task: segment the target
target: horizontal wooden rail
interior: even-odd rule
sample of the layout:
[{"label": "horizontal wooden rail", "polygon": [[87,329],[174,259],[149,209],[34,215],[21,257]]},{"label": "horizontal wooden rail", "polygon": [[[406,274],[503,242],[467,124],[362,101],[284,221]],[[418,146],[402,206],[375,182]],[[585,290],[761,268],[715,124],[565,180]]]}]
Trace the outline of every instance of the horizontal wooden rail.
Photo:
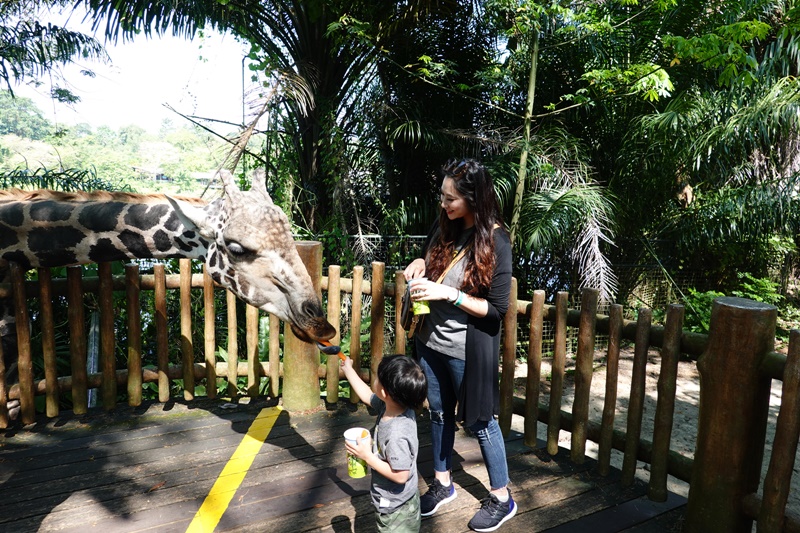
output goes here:
[{"label": "horizontal wooden rail", "polygon": [[[678,479],[688,482],[691,476],[692,464],[692,459],[683,455],[676,451],[670,450],[668,460],[668,473]],[[649,464],[652,460],[653,443],[642,438],[636,454],[637,459]],[[615,429],[612,434],[612,448],[623,453],[626,445],[626,432]],[[566,431],[571,432],[574,426],[572,413],[565,410],[559,410],[559,428]],[[594,442],[599,442],[601,431],[601,425],[593,421],[589,421],[586,427],[587,437]],[[525,416],[525,399],[515,395],[513,402],[514,414]],[[538,410],[538,420],[549,425],[551,417],[550,408],[541,405]]]},{"label": "horizontal wooden rail", "polygon": [[[159,371],[152,367],[144,367],[142,371],[142,383],[158,383],[159,377]],[[166,375],[172,380],[184,378],[184,368],[182,364],[169,364]],[[87,374],[88,388],[100,388],[103,380],[103,372]],[[57,388],[62,392],[70,392],[73,382],[72,376],[57,377]],[[205,363],[195,363],[192,368],[193,376],[199,380],[206,377],[207,368]],[[128,369],[117,369],[116,374],[116,383],[121,386],[126,385],[128,381],[129,373]],[[247,362],[238,362],[235,371],[236,377],[247,377],[250,369]],[[46,394],[48,385],[44,379],[34,381],[34,392],[38,395]],[[8,399],[15,400],[20,399],[20,384],[14,384],[9,387]],[[215,367],[216,374],[223,376],[228,375],[229,365],[225,362],[216,362]],[[260,362],[259,364],[262,375],[270,375],[270,362]],[[370,371],[367,367],[360,370],[360,375],[364,381],[369,381]],[[326,365],[319,365],[318,374],[320,379],[325,378],[327,373]],[[279,365],[279,376],[283,378],[283,365]],[[343,371],[339,369],[339,379],[345,379]]]}]

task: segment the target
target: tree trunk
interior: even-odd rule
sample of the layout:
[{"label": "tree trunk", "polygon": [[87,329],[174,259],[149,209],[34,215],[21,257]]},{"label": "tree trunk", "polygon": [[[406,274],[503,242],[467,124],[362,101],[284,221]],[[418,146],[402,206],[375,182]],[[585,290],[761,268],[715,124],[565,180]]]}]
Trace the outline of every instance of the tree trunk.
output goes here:
[{"label": "tree trunk", "polygon": [[531,57],[531,65],[524,121],[524,132],[523,143],[518,172],[518,177],[514,200],[510,230],[510,238],[513,247],[518,230],[522,202],[525,190],[525,184],[527,172],[527,160],[529,151],[530,133],[534,100],[535,96],[536,76],[538,65],[538,54],[539,46],[538,29],[534,29]]}]

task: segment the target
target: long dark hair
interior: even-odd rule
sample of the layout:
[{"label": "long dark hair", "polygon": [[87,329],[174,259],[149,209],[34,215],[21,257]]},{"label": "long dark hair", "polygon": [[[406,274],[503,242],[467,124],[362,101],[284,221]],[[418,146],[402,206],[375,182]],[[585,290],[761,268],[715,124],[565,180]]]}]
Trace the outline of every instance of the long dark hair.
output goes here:
[{"label": "long dark hair", "polygon": [[[442,179],[451,178],[457,191],[463,196],[474,217],[474,232],[470,247],[465,257],[466,264],[463,284],[461,290],[475,296],[484,296],[488,293],[495,265],[494,246],[494,228],[496,224],[503,228],[503,222],[491,177],[482,164],[473,159],[454,160],[447,161],[442,170]],[[437,279],[453,259],[455,251],[455,243],[464,229],[464,222],[463,218],[452,221],[448,218],[445,211],[440,206],[439,227],[430,244],[426,267],[427,277],[433,280]]]}]

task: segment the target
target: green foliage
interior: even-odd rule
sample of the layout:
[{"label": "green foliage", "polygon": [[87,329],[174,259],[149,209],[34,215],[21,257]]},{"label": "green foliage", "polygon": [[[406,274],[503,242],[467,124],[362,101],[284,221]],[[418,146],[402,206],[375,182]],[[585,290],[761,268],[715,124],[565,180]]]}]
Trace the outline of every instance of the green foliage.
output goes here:
[{"label": "green foliage", "polygon": [[674,65],[684,59],[691,59],[700,63],[706,67],[720,70],[718,81],[722,86],[729,86],[736,81],[748,86],[757,81],[758,61],[749,48],[758,40],[764,39],[772,29],[768,23],[757,20],[745,20],[721,26],[714,31],[702,35],[686,38],[678,36],[665,36],[664,43],[675,51]]},{"label": "green foliage", "polygon": [[108,191],[123,190],[132,190],[127,185],[111,182],[98,177],[94,169],[85,170],[73,169],[55,169],[39,168],[34,170],[18,169],[4,173],[0,173],[0,188],[4,189],[11,188],[19,188],[25,190],[46,189],[63,191],[67,192],[101,190]]},{"label": "green foliage", "polygon": [[687,294],[684,303],[686,307],[684,322],[684,329],[695,332],[707,334],[709,331],[713,300],[719,297],[726,296],[722,293],[711,291],[699,292],[690,287]]},{"label": "green foliage", "polygon": [[19,97],[15,98],[7,91],[0,91],[0,136],[12,134],[18,137],[40,140],[44,139],[51,131],[51,125],[40,110],[31,99]]},{"label": "green foliage", "polygon": [[597,70],[592,70],[584,74],[583,78],[597,91],[607,94],[639,94],[644,99],[651,102],[669,97],[674,89],[673,84],[667,72],[657,65],[651,64],[635,64],[622,68]]},{"label": "green foliage", "polygon": [[[11,91],[14,84],[31,81],[41,83],[38,79],[48,77],[52,83],[61,81],[59,67],[71,62],[76,58],[92,58],[106,60],[107,56],[101,44],[93,37],[48,23],[41,23],[39,19],[41,11],[57,5],[64,5],[63,0],[16,0],[0,2],[0,82]],[[79,100],[72,92],[56,83],[51,88],[51,94],[54,99],[65,102],[74,102]],[[94,75],[91,71],[85,70],[84,75]]]},{"label": "green foliage", "polygon": [[739,289],[732,292],[734,296],[745,298],[764,303],[777,306],[785,298],[779,292],[779,284],[772,281],[768,278],[757,278],[746,272],[738,272],[739,285]]},{"label": "green foliage", "polygon": [[[23,99],[10,100],[5,92],[0,95],[0,186],[28,186],[32,188],[56,188],[54,180],[66,185],[76,181],[76,186],[65,190],[135,190],[141,192],[164,192],[199,196],[218,166],[218,153],[225,143],[199,128],[170,128],[163,130],[163,137],[157,137],[134,125],[125,126],[116,131],[104,126],[93,129],[83,124],[60,130],[57,135],[49,134],[53,127],[45,120],[38,135],[34,130],[37,116],[41,118],[41,112]],[[31,134],[28,138],[15,133],[2,134],[4,122],[9,128],[18,123],[18,133]],[[7,103],[10,111],[16,111],[19,116],[28,115],[26,120],[14,122],[15,113],[4,114],[3,105]]]},{"label": "green foliage", "polygon": [[[688,290],[684,302],[686,309],[684,324],[684,328],[694,332],[707,334],[709,330],[713,300],[726,294],[712,290],[701,292],[692,288]],[[738,289],[731,291],[731,295],[777,306],[784,298],[778,293],[779,285],[768,278],[758,278],[745,271],[738,273]]]}]

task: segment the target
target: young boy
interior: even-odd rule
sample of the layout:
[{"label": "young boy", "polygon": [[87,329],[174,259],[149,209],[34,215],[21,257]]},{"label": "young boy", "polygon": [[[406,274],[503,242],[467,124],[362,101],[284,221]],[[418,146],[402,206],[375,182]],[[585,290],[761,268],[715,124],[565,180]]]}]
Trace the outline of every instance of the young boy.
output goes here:
[{"label": "young boy", "polygon": [[374,390],[361,380],[349,357],[342,362],[344,373],[354,391],[362,402],[372,406],[378,412],[372,447],[366,438],[355,447],[346,443],[347,451],[366,462],[372,468],[371,494],[377,513],[377,530],[381,532],[418,532],[421,524],[420,503],[417,468],[418,443],[415,411],[421,407],[426,397],[427,383],[425,375],[418,363],[406,355],[391,355],[383,358],[378,367]]}]

